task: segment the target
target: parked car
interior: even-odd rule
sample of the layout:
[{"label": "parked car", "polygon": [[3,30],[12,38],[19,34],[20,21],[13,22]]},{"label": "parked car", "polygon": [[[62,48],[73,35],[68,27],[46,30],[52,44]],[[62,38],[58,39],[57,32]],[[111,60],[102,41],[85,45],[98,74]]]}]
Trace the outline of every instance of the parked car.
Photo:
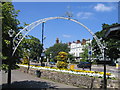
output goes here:
[{"label": "parked car", "polygon": [[49,62],[50,65],[55,65],[55,62]]},{"label": "parked car", "polygon": [[81,62],[76,66],[79,68],[90,68],[91,67],[91,63],[89,62]]},{"label": "parked car", "polygon": [[38,63],[38,60],[31,60],[31,62]]}]

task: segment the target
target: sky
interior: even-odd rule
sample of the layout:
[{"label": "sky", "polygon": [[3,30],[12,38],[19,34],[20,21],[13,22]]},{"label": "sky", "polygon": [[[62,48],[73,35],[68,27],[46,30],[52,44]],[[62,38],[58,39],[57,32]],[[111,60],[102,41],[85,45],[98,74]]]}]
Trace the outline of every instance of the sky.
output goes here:
[{"label": "sky", "polygon": [[[38,20],[51,17],[62,16],[66,17],[68,16],[64,13],[68,12],[72,13],[73,17],[72,18],[77,20],[86,26],[94,33],[102,30],[102,24],[104,23],[108,24],[117,23],[118,21],[118,7],[117,2],[13,2],[14,7],[16,10],[20,10],[20,11],[17,18],[21,23],[22,26],[25,21],[28,24],[30,24]],[[53,20],[49,20],[45,23],[44,32],[44,36],[46,36],[46,38],[44,41],[44,48],[47,48],[54,45],[55,43],[56,38],[59,38],[60,42],[64,43],[71,42],[78,40],[87,39],[93,39],[92,35],[85,29],[83,27],[76,23],[69,20],[60,19],[57,19]],[[39,38],[41,42],[41,37],[42,24],[40,24],[28,33],[29,35],[33,35],[35,37]]]}]

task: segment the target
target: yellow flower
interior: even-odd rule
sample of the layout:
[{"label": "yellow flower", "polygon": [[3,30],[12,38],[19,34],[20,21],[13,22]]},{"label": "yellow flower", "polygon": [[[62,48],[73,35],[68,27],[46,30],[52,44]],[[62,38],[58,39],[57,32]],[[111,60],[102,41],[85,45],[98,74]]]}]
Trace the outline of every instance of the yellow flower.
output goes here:
[{"label": "yellow flower", "polygon": [[110,76],[112,74],[110,73],[106,73],[106,75]]},{"label": "yellow flower", "polygon": [[104,74],[104,72],[99,72],[99,74]]}]

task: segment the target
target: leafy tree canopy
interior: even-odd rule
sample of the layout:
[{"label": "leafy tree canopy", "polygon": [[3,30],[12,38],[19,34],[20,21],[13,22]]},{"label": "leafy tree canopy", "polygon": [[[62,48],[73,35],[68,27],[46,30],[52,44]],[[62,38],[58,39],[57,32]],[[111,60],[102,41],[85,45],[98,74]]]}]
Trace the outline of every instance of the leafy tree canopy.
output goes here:
[{"label": "leafy tree canopy", "polygon": [[[114,26],[119,24],[117,23],[113,23],[112,25],[104,24],[102,24],[102,28],[104,29],[95,33],[97,37],[101,40],[101,42],[106,48],[105,49],[105,53],[106,57],[111,59],[110,63],[111,62],[115,61],[113,60],[118,60],[116,59],[120,57],[119,56],[120,50],[119,51],[120,45],[120,41],[116,39],[109,38],[105,38],[105,35],[108,30],[109,27]],[[92,43],[94,54],[97,56],[95,57],[100,56],[101,56],[100,53],[101,55],[100,49],[97,44],[94,38],[92,41]]]},{"label": "leafy tree canopy", "polygon": [[[20,24],[19,20],[15,18],[19,15],[18,14],[19,10],[15,10],[14,7],[11,2],[5,2],[1,4],[0,4],[2,11],[2,17],[0,19],[2,19],[2,53],[3,57],[6,57],[4,58],[3,59],[2,63],[7,66],[8,66],[9,63],[8,62],[10,59],[10,55],[11,57],[10,52],[10,46],[11,42],[10,44],[10,38],[8,34],[8,32],[11,28],[12,29],[15,31],[15,34],[19,32],[19,28],[20,29],[18,25]],[[13,58],[12,59],[12,63],[14,67],[15,65],[18,60],[18,52],[19,54],[18,50],[17,50]]]},{"label": "leafy tree canopy", "polygon": [[29,55],[31,59],[36,59],[40,57],[41,53],[42,45],[40,44],[40,40],[39,39],[34,37],[30,35],[28,35],[27,38],[24,38],[21,43],[20,47],[22,48],[23,53],[22,58],[24,56],[24,52],[27,51],[29,52],[27,53],[31,53]]},{"label": "leafy tree canopy", "polygon": [[[20,58],[25,57],[23,56],[28,55],[28,51],[27,53],[24,53],[24,50],[29,50],[30,52],[29,56],[34,59],[35,58],[40,56],[41,52],[41,45],[39,39],[36,38],[32,36],[28,36],[25,38],[23,40],[19,46],[18,47],[13,57],[12,58],[12,59],[9,58],[11,57],[10,50],[10,45],[12,45],[11,41],[10,43],[10,38],[8,34],[8,31],[11,29],[15,31],[15,33],[12,39],[13,39],[16,34],[21,30],[19,29],[24,29],[22,28],[24,27],[19,25],[20,23],[18,19],[16,19],[18,15],[18,12],[20,12],[20,10],[15,10],[14,7],[11,2],[5,2],[1,4],[0,5],[0,6],[2,10],[2,18],[0,15],[0,20],[2,20],[2,54],[0,51],[0,56],[2,59],[2,63],[4,66],[5,67],[6,65],[6,70],[9,64],[9,60],[11,60],[12,65],[12,69],[13,68],[17,65],[15,64],[20,61]],[[25,25],[24,26],[29,25],[25,23]]]},{"label": "leafy tree canopy", "polygon": [[67,44],[59,43],[58,44],[54,44],[52,47],[48,48],[46,52],[45,52],[48,57],[51,53],[52,54],[52,58],[54,58],[55,60],[55,58],[58,54],[60,52],[64,52],[68,53],[70,49],[69,49]]}]

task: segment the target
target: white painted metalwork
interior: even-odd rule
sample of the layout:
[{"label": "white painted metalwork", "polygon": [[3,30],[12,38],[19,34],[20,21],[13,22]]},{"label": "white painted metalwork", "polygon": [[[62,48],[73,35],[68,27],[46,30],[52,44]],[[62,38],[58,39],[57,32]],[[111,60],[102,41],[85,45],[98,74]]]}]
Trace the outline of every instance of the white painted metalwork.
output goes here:
[{"label": "white painted metalwork", "polygon": [[[66,17],[51,17],[47,18],[41,19],[32,23],[24,28],[14,37],[13,42],[14,50],[12,54],[13,56],[17,48],[25,36],[33,29],[40,24],[49,20],[58,19],[64,19],[72,21],[82,26],[87,30],[88,30],[89,33],[93,36],[97,43],[100,49],[101,53],[105,52],[104,51],[104,48],[100,41],[94,33],[88,28],[84,25],[78,21],[77,20]],[[103,56],[104,58],[104,55]]]}]

